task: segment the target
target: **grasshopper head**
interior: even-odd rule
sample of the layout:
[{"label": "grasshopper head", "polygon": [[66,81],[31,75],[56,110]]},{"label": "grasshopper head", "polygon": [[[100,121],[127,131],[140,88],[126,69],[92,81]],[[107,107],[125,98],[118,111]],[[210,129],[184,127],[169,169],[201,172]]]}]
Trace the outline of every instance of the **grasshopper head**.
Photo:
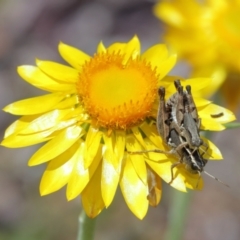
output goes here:
[{"label": "grasshopper head", "polygon": [[203,158],[199,151],[197,150],[195,151],[194,151],[192,155],[193,155],[193,157],[194,161],[192,161],[192,165],[191,166],[193,170],[197,170],[197,171],[201,172],[203,171],[205,166],[207,162],[207,160]]},{"label": "grasshopper head", "polygon": [[198,150],[193,151],[195,150],[190,149],[190,151],[187,151],[187,154],[185,154],[184,159],[186,161],[184,161],[186,165],[186,169],[191,172],[194,173],[199,173],[203,171],[206,164],[207,160],[204,159],[201,155]]},{"label": "grasshopper head", "polygon": [[204,170],[204,166],[206,165],[202,164],[204,162],[191,162],[191,170],[201,172]]}]

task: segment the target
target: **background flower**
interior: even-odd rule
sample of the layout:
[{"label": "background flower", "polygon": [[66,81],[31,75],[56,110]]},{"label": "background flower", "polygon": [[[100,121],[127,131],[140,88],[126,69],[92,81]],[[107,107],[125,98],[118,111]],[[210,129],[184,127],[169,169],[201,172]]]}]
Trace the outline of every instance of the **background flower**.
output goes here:
[{"label": "background flower", "polygon": [[239,104],[240,98],[240,83],[239,79],[240,73],[240,21],[239,17],[240,11],[240,0],[226,1],[228,0],[215,1],[207,0],[203,1],[189,0],[185,1],[181,0],[170,0],[172,1],[162,0],[154,8],[154,14],[166,23],[164,38],[169,44],[173,51],[177,53],[181,59],[186,60],[192,67],[192,75],[213,76],[214,80],[204,94],[210,95],[216,91],[221,86],[221,91],[225,98],[230,108],[236,110]]}]

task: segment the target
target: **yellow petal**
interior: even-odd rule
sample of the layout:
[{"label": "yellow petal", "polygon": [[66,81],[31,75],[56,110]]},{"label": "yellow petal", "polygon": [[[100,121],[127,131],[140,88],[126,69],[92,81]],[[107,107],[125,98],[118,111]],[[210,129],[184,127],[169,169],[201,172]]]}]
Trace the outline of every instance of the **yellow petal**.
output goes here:
[{"label": "yellow petal", "polygon": [[39,132],[36,132],[32,131],[32,134],[24,134],[24,131],[28,132],[28,128],[30,124],[31,126],[31,121],[34,121],[36,117],[40,116],[38,115],[34,115],[32,116],[25,116],[14,122],[7,130],[3,140],[2,145],[8,147],[24,147],[28,146],[47,141],[55,137],[53,133],[56,131],[60,130],[76,123],[77,119],[72,119],[68,121],[62,121],[60,122],[56,125],[48,130]]},{"label": "yellow petal", "polygon": [[62,83],[55,81],[51,78],[45,74],[37,67],[28,65],[23,65],[25,66],[19,66],[17,69],[18,74],[26,81],[36,87],[50,92],[67,92],[71,93],[76,91],[75,86],[72,84]]},{"label": "yellow petal", "polygon": [[205,97],[209,97],[211,96],[218,91],[218,90],[222,85],[226,79],[227,75],[227,70],[223,65],[219,66],[217,62],[215,66],[215,64],[207,64],[207,66],[201,66],[201,68],[197,68],[193,69],[192,75],[193,77],[202,76],[206,76],[211,77],[212,81],[208,84],[208,86],[201,91],[201,95]]},{"label": "yellow petal", "polygon": [[153,69],[157,68],[156,69],[157,74],[159,74],[161,79],[172,69],[176,62],[176,55],[168,56],[168,52],[165,44],[158,44],[153,46],[147,50],[142,54],[142,57],[144,60],[145,58],[148,63],[149,61]]},{"label": "yellow petal", "polygon": [[93,218],[97,216],[102,210],[105,207],[103,199],[101,193],[101,178],[102,168],[100,163],[96,171],[92,177],[90,181],[83,191],[81,195],[82,197],[82,204],[85,211],[87,215],[91,218]]},{"label": "yellow petal", "polygon": [[71,112],[64,117],[65,120],[68,120],[74,118],[78,118],[80,116],[84,115],[85,109],[81,106],[77,106],[73,108],[71,108]]},{"label": "yellow petal", "polygon": [[117,155],[117,153],[116,149],[114,145],[115,145],[116,138],[115,137],[115,133],[113,132],[109,135],[107,131],[104,131],[103,134],[104,147],[104,151],[103,154],[104,158],[111,162],[116,171],[119,172],[119,161],[121,161],[120,156],[121,155]]},{"label": "yellow petal", "polygon": [[35,119],[26,126],[25,127],[22,131],[18,132],[21,134],[33,134],[40,131],[44,131],[53,127],[57,125],[60,121],[70,110],[68,109],[66,110],[54,110],[45,114],[44,114],[39,117]]},{"label": "yellow petal", "polygon": [[77,156],[78,144],[79,143],[75,144],[66,151],[57,157],[51,160],[51,161],[48,165],[42,177],[40,185],[40,192],[42,196],[45,195],[49,194],[58,190],[67,184],[68,180],[71,175],[74,164],[77,160],[78,154]]},{"label": "yellow petal", "polygon": [[55,109],[59,109],[72,108],[76,106],[79,102],[78,96],[75,94],[73,95],[68,95],[60,102],[55,106]]},{"label": "yellow petal", "polygon": [[190,85],[192,89],[192,94],[195,95],[200,95],[201,93],[200,89],[201,90],[205,88],[212,82],[212,78],[206,78],[201,77],[197,78],[192,78],[186,79],[183,81],[181,81],[181,83],[184,88],[188,85]]},{"label": "yellow petal", "polygon": [[74,126],[66,128],[62,131],[50,141],[47,143],[42,147],[33,155],[29,161],[29,166],[32,166],[40,164],[48,161],[63,153],[63,152],[68,150],[80,137],[83,132],[82,128],[78,126]]},{"label": "yellow petal", "polygon": [[108,207],[111,203],[113,199],[118,185],[120,173],[121,173],[121,167],[123,159],[125,147],[125,132],[120,130],[112,132],[110,136],[105,132],[104,131],[103,137],[105,145],[103,151],[103,155],[102,184],[101,182],[102,190],[102,194],[106,207]]},{"label": "yellow petal", "polygon": [[162,192],[162,188],[161,179],[153,170],[148,167],[147,168],[147,175],[148,189],[148,198],[147,196],[150,205],[156,207],[159,203],[161,198]]},{"label": "yellow petal", "polygon": [[[178,76],[172,76],[170,77],[168,76],[163,80],[160,82],[166,82],[167,86],[168,84],[166,91],[166,98],[167,98],[175,92],[176,92],[176,89],[174,85],[172,80],[174,79],[175,80],[179,79],[181,80],[181,84],[184,88],[188,85],[192,86],[191,87],[192,93],[194,97],[198,97],[201,93],[200,89],[201,90],[209,85],[212,80],[211,78],[200,78],[184,79]],[[170,81],[173,84],[169,84]]]},{"label": "yellow petal", "polygon": [[[208,2],[209,6],[213,9],[225,9],[227,6],[228,3],[229,5],[228,1],[224,0],[214,1],[216,0],[208,0]],[[238,3],[238,1],[235,2]]]},{"label": "yellow petal", "polygon": [[[157,163],[149,160],[147,159],[145,159],[150,167],[167,183],[168,183],[172,180],[171,177],[171,167],[173,163],[176,163],[176,160],[171,158],[170,158],[166,161],[162,161]],[[185,179],[184,175],[179,171],[178,167],[176,167],[173,169],[174,175],[174,179],[171,184],[171,186],[179,190],[180,191],[186,192]]]},{"label": "yellow petal", "polygon": [[123,158],[125,149],[126,132],[121,130],[116,130],[115,133],[116,134],[115,138],[115,142],[114,151],[116,158],[117,162],[121,162]]},{"label": "yellow petal", "polygon": [[125,50],[126,43],[114,43],[112,44],[107,48],[107,52],[112,53],[116,53],[123,54],[124,48]]},{"label": "yellow petal", "polygon": [[59,46],[58,47],[59,52],[63,59],[76,69],[81,69],[82,65],[91,58],[90,57],[88,54],[87,54],[78,49],[60,42]]},{"label": "yellow petal", "polygon": [[31,122],[40,116],[41,116],[41,114],[37,114],[37,115],[24,116],[20,118],[11,124],[6,130],[4,136],[4,138],[6,138],[11,135],[15,133],[15,134],[19,132],[23,129],[27,127],[29,124]]},{"label": "yellow petal", "polygon": [[148,192],[148,188],[139,178],[129,158],[127,158],[126,163],[123,170],[123,175],[120,181],[120,185],[122,193],[127,204],[130,209],[139,219],[143,219],[147,212],[148,208],[148,202],[147,198]]},{"label": "yellow petal", "polygon": [[50,129],[53,133],[53,134],[58,135],[59,130],[61,130],[65,128],[67,128],[74,125],[79,124],[81,127],[79,120],[75,118],[72,119],[64,121],[61,121],[56,125]]},{"label": "yellow petal", "polygon": [[[170,3],[162,2],[160,3],[159,1],[159,3],[155,5],[153,10],[155,15],[162,19],[169,24],[174,26],[179,27],[183,24],[184,24],[185,19],[184,18],[182,15],[174,5]],[[169,17],[170,16],[172,17]]]},{"label": "yellow petal", "polygon": [[161,79],[166,76],[174,66],[176,64],[177,56],[177,55],[173,54],[175,55],[172,55],[165,60],[161,62],[160,62],[158,66],[160,66],[156,69],[156,73],[159,74],[160,79]]},{"label": "yellow petal", "polygon": [[[60,119],[64,117],[66,113],[72,110],[70,109],[64,111],[60,111],[56,110],[46,114],[42,115],[41,114],[26,116],[21,117],[20,119],[16,121],[8,127],[5,133],[4,138],[3,144],[8,147],[23,147],[33,145],[42,142],[46,141],[54,137],[54,133],[58,131],[71,125],[76,124],[79,120],[75,118],[65,121],[60,121]],[[56,111],[61,113],[56,113]],[[47,116],[47,119],[44,118]]]},{"label": "yellow petal", "polygon": [[53,130],[52,129],[50,130],[33,134],[29,135],[23,135],[13,134],[4,139],[1,143],[1,145],[6,147],[13,148],[17,148],[29,146],[44,142],[49,140],[53,138],[53,136],[49,136],[52,134]]},{"label": "yellow petal", "polygon": [[139,129],[139,127],[132,127],[131,130],[135,137],[142,146],[145,150],[145,144],[142,134]]},{"label": "yellow petal", "polygon": [[49,61],[43,61],[37,60],[36,63],[39,68],[47,75],[57,81],[63,82],[66,83],[75,83],[78,81],[79,77],[79,72],[75,69],[58,63]]},{"label": "yellow petal", "polygon": [[210,100],[209,102],[209,100],[198,97],[194,97],[194,101],[196,105],[197,108],[209,105],[211,102]]},{"label": "yellow petal", "polygon": [[152,66],[154,70],[154,68],[159,66],[159,61],[161,61],[166,60],[168,56],[168,52],[167,48],[165,44],[156,44],[148,49],[142,54],[142,58],[151,63]]},{"label": "yellow petal", "polygon": [[236,120],[236,118],[234,114],[229,110],[220,106],[214,104],[210,104],[206,106],[199,109],[198,112],[201,117],[207,119],[214,120],[219,123],[225,123],[230,122]]},{"label": "yellow petal", "polygon": [[[149,153],[144,153],[145,158],[147,158],[153,161],[159,162],[162,161],[168,161],[166,160],[170,157],[163,153],[147,152]],[[144,139],[145,142],[146,150],[155,150],[155,149],[167,152],[169,152],[169,150],[164,148],[163,145],[161,149],[156,148],[156,146],[147,138]]]},{"label": "yellow petal", "polygon": [[172,75],[169,75],[165,76],[162,80],[161,78],[160,85],[161,86],[162,86],[166,88],[166,90],[170,89],[168,90],[170,91],[166,91],[166,96],[167,98],[175,92],[176,90],[174,86],[174,81],[177,80],[184,81],[185,79],[183,77],[179,76]]},{"label": "yellow petal", "polygon": [[203,187],[204,183],[202,177],[197,174],[193,174],[189,172],[185,169],[184,170],[184,166],[183,166],[181,167],[180,167],[182,174],[183,172],[183,177],[185,177],[185,183],[187,188],[195,190],[201,190]]},{"label": "yellow petal", "polygon": [[106,53],[106,49],[102,41],[98,44],[97,49],[97,53]]},{"label": "yellow petal", "polygon": [[107,52],[112,53],[118,53],[123,54],[124,52],[125,46],[126,48],[126,43],[121,43],[117,42],[112,44],[107,48]]},{"label": "yellow petal", "polygon": [[[192,189],[197,190],[201,190],[203,187],[203,181],[201,175],[199,177],[199,174],[195,173],[191,173],[187,170],[186,169],[184,164],[182,164],[177,167],[178,168],[178,172],[177,170],[176,173],[177,178],[182,178],[180,179],[184,181],[186,187]],[[177,186],[176,189],[180,190]]]},{"label": "yellow petal", "polygon": [[115,169],[115,171],[120,172],[121,170],[122,169],[118,166],[121,166],[124,156],[125,152],[126,140],[126,132],[123,130],[114,130],[115,138],[114,144],[115,142],[113,149],[114,158],[110,158],[112,159],[112,163]]},{"label": "yellow petal", "polygon": [[99,164],[102,157],[101,146],[99,146],[98,152],[93,160],[91,165],[86,170],[84,167],[84,159],[83,154],[84,152],[85,142],[82,141],[77,151],[77,160],[73,168],[72,173],[69,179],[67,187],[67,200],[71,200],[78,196],[86,186],[92,177]]},{"label": "yellow petal", "polygon": [[[141,154],[130,154],[129,157],[136,172],[138,176],[144,184],[147,184],[147,174],[146,165],[144,160],[144,156]],[[129,152],[132,152],[141,150],[141,146],[136,140],[136,139],[133,134],[128,134],[126,138],[126,147]]]},{"label": "yellow petal", "polygon": [[85,142],[86,143],[84,151],[84,167],[87,168],[90,166],[93,160],[96,155],[99,148],[100,143],[102,136],[102,132],[99,130],[100,129],[91,125],[90,126],[88,130]]},{"label": "yellow petal", "polygon": [[163,144],[162,140],[157,131],[156,127],[152,125],[147,124],[149,123],[144,122],[144,123],[140,125],[140,128],[151,142],[158,148],[161,149],[163,148]]},{"label": "yellow petal", "polygon": [[63,99],[64,95],[61,93],[51,93],[53,94],[49,94],[41,96],[18,101],[10,104],[6,106],[3,110],[12,114],[17,115],[30,115],[37,114],[49,111],[49,110],[53,109],[53,107]]},{"label": "yellow petal", "polygon": [[125,56],[124,57],[123,63],[124,65],[128,62],[129,58],[136,59],[140,54],[140,42],[137,36],[135,35],[126,45],[124,51]]},{"label": "yellow petal", "polygon": [[118,163],[119,165],[117,170],[116,170],[111,161],[111,159],[107,158],[105,154],[103,157],[102,172],[101,185],[103,201],[104,201],[106,207],[108,207],[111,203],[114,197],[118,184],[120,175],[121,167],[121,162],[119,161]]},{"label": "yellow petal", "polygon": [[221,131],[225,129],[225,127],[220,123],[219,123],[215,120],[214,119],[202,118],[202,114],[200,115],[199,113],[199,115],[201,119],[201,130],[219,131]]},{"label": "yellow petal", "polygon": [[[209,148],[207,152],[207,153],[204,154],[203,157],[209,160],[221,160],[223,159],[222,155],[220,151],[214,143],[213,143],[208,139],[201,136],[201,140],[202,138],[204,142],[205,143],[207,144]],[[203,151],[204,153],[204,148]]]}]

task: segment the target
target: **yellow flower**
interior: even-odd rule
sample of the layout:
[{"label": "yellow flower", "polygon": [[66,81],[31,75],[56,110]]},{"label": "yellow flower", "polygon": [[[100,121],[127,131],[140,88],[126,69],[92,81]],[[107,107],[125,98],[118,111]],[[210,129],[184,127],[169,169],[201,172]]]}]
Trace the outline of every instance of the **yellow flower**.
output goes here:
[{"label": "yellow flower", "polygon": [[[114,43],[107,48],[100,42],[93,57],[73,47],[60,43],[59,48],[60,55],[72,66],[67,66],[54,62],[37,60],[37,66],[18,66],[18,73],[25,80],[31,84],[50,93],[45,95],[16,102],[5,107],[3,111],[23,116],[9,126],[5,133],[4,139],[1,144],[7,147],[23,147],[47,141],[29,160],[29,166],[48,163],[40,184],[40,194],[44,195],[54,192],[66,185],[66,194],[68,201],[81,195],[83,208],[90,217],[95,217],[112,203],[118,184],[128,206],[135,215],[141,219],[145,216],[149,205],[157,205],[161,197],[161,178],[168,183],[171,179],[170,167],[176,160],[165,155],[152,153],[131,155],[127,153],[148,149],[165,148],[155,126],[158,104],[157,88],[165,85],[168,97],[176,91],[172,84],[176,77],[165,77],[176,61],[176,55],[169,56],[165,45],[157,44],[140,54],[140,42],[136,36],[126,43]],[[203,99],[196,97],[196,103],[198,107],[204,129],[215,130],[220,130],[224,129],[223,123],[233,120],[234,116],[230,112]],[[199,177],[189,173],[183,168],[174,171],[178,173],[171,185],[179,190],[184,191],[188,188],[195,189]],[[200,84],[195,80],[183,81],[183,85],[187,83],[191,84],[194,92],[208,85],[209,79],[202,79]],[[210,142],[211,158],[216,159],[221,158],[220,151]],[[220,113],[225,113],[219,118],[212,118],[210,114]],[[200,180],[198,189],[202,189],[202,180]]]},{"label": "yellow flower", "polygon": [[164,0],[155,5],[154,14],[167,24],[165,27],[166,31],[163,37],[173,50],[181,59],[186,60],[192,65],[193,69],[192,76],[213,76],[213,81],[205,91],[206,96],[214,93],[222,84],[226,80],[222,88],[225,97],[231,109],[235,109],[239,105],[240,99],[240,47],[240,0],[234,0],[230,1],[226,0],[218,0],[220,1],[210,0],[199,1],[193,0],[172,0],[170,1]]}]

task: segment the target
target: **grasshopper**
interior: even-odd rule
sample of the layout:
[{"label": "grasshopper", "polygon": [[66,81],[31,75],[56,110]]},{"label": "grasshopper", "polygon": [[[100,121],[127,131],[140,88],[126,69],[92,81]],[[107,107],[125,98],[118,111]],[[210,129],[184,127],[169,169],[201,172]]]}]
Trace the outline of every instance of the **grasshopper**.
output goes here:
[{"label": "grasshopper", "polygon": [[177,90],[177,93],[176,93],[170,97],[166,104],[167,104],[168,108],[171,108],[171,117],[172,121],[171,123],[171,127],[176,129],[179,135],[185,138],[190,147],[196,149],[203,145],[207,148],[208,146],[204,144],[199,134],[200,127],[201,123],[201,119],[198,117],[198,113],[191,92],[191,86],[186,86],[186,91],[184,91],[179,80],[175,80],[174,83]]},{"label": "grasshopper", "polygon": [[199,146],[204,145],[202,139],[200,139],[199,132],[200,125],[201,123],[198,117],[197,110],[193,99],[191,93],[191,87],[187,86],[185,92],[182,87],[179,80],[175,81],[175,86],[178,92],[174,94],[165,102],[165,87],[160,87],[158,91],[159,97],[159,106],[157,116],[157,129],[159,134],[163,139],[163,140],[171,149],[169,152],[158,149],[149,150],[133,152],[128,152],[131,154],[136,154],[150,152],[154,152],[175,155],[180,160],[171,166],[171,180],[169,184],[174,180],[173,169],[180,164],[184,163],[186,168],[189,172],[201,175],[201,172],[205,172],[209,176],[222,183],[220,180],[211,175],[204,171],[204,168],[207,162],[207,160],[203,158],[199,151]]},{"label": "grasshopper", "polygon": [[[180,164],[185,163],[186,168],[189,172],[196,173],[200,174],[203,170],[208,160],[203,159],[198,150],[192,151],[191,146],[194,145],[195,141],[190,139],[191,135],[187,135],[188,133],[187,129],[184,128],[184,125],[189,123],[194,124],[192,132],[196,131],[198,133],[198,130],[195,122],[192,117],[191,112],[197,116],[195,104],[191,95],[187,98],[182,86],[180,85],[180,81],[175,81],[175,86],[177,89],[177,93],[173,94],[165,103],[165,89],[161,86],[158,91],[160,99],[157,120],[157,128],[159,133],[162,137],[165,143],[172,148],[171,153],[176,155],[179,159],[179,161],[171,165],[171,179],[170,183],[174,180],[173,169]],[[184,106],[184,103],[189,99],[193,101],[188,101],[187,107]],[[187,86],[188,94],[191,94],[191,90]],[[178,126],[179,123],[183,125],[183,126]],[[200,140],[199,134],[197,134],[197,136]],[[183,141],[185,137],[187,141]],[[201,139],[201,145],[203,142]],[[191,129],[191,125],[189,128]],[[191,111],[190,106],[192,109]]]},{"label": "grasshopper", "polygon": [[[158,149],[148,150],[144,151],[130,152],[128,153],[134,154],[150,152],[154,152],[175,155],[180,159],[177,163],[172,164],[171,169],[171,179],[170,184],[174,180],[173,175],[173,169],[178,165],[185,162],[187,169],[191,172],[202,172],[205,165],[206,161],[199,157],[199,151],[193,151],[197,153],[192,153],[192,149],[189,148],[189,144],[179,133],[180,129],[179,127],[177,131],[175,127],[176,121],[173,125],[174,119],[171,119],[172,115],[173,107],[180,108],[184,111],[181,102],[178,98],[179,96],[177,92],[165,103],[165,88],[160,87],[158,91],[159,97],[159,105],[157,117],[157,129],[164,142],[172,149],[169,152]],[[195,156],[198,157],[195,161]],[[177,107],[174,105],[172,105],[176,103]],[[181,132],[182,134],[182,129]]]},{"label": "grasshopper", "polygon": [[[172,149],[169,153],[174,153],[179,159],[179,161],[171,165],[171,179],[170,183],[174,180],[173,169],[180,164],[184,163],[187,170],[192,173],[201,175],[201,172],[203,172],[216,180],[221,183],[227,186],[217,178],[204,171],[204,168],[208,160],[203,158],[203,154],[207,152],[208,146],[200,137],[199,132],[201,124],[201,120],[198,116],[197,108],[193,99],[191,91],[191,86],[189,85],[186,86],[186,91],[184,91],[179,80],[174,81],[177,92],[170,97],[165,104],[165,90],[162,86],[159,90],[160,103],[159,106],[157,120],[157,128],[159,133],[163,139]],[[201,155],[198,148],[202,145],[206,147],[205,152]]]}]

